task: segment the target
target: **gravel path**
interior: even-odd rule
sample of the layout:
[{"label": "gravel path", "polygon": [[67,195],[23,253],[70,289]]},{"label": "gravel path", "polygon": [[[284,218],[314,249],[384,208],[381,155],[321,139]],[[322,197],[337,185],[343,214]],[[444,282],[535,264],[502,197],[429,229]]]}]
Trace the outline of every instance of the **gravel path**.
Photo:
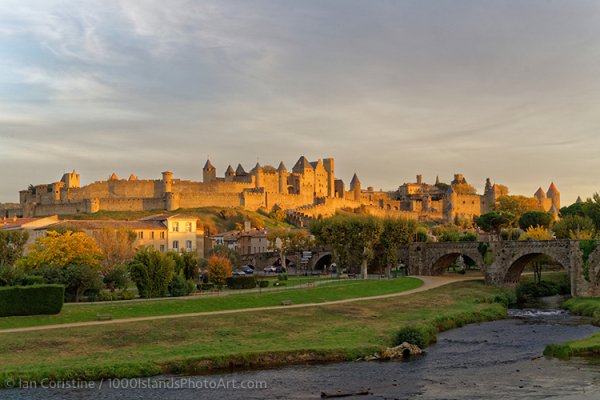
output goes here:
[{"label": "gravel path", "polygon": [[459,277],[437,276],[414,276],[425,283],[418,288],[396,293],[375,296],[351,298],[347,299],[315,303],[309,303],[239,309],[166,315],[116,319],[104,321],[92,321],[39,326],[5,329],[0,330],[0,334],[50,330],[57,329],[127,323],[133,322],[161,320],[205,316],[220,315],[274,310],[303,308],[310,307],[318,307],[356,302],[389,298],[404,296],[425,291],[459,281],[482,279],[475,277]]}]

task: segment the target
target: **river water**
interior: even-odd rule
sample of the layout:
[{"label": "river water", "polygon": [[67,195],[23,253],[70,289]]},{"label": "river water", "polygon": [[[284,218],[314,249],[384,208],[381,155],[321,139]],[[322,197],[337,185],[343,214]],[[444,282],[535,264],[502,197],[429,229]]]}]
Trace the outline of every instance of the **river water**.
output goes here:
[{"label": "river water", "polygon": [[359,399],[544,399],[550,398],[576,400],[583,399],[600,399],[600,361],[588,358],[574,358],[568,361],[546,358],[541,355],[546,344],[587,337],[600,329],[589,324],[587,319],[573,316],[546,303],[530,308],[510,310],[511,319],[471,325],[440,334],[437,344],[427,349],[426,355],[406,361],[380,362],[351,362],[322,365],[306,365],[256,371],[243,371],[199,377],[160,377],[138,380],[103,381],[101,389],[98,381],[93,388],[55,388],[13,389],[1,391],[0,398],[13,400],[40,399],[224,399],[317,399],[322,392],[359,392],[367,389],[370,394],[353,397]]}]

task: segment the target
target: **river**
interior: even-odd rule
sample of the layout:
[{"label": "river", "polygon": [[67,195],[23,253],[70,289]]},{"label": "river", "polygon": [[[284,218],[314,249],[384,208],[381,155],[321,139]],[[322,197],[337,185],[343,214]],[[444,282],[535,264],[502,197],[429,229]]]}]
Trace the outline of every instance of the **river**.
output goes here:
[{"label": "river", "polygon": [[322,392],[356,392],[368,389],[369,395],[353,397],[359,399],[545,399],[550,398],[576,400],[600,398],[600,361],[587,358],[574,358],[568,361],[546,358],[541,355],[546,344],[587,337],[600,330],[584,318],[572,316],[556,307],[556,302],[539,304],[532,308],[510,310],[511,319],[471,325],[440,334],[437,344],[427,349],[426,355],[407,361],[379,362],[349,362],[324,365],[306,365],[256,371],[243,371],[199,377],[160,377],[138,380],[104,381],[100,389],[97,381],[94,388],[55,388],[11,389],[0,392],[0,398],[12,400],[39,399],[161,399],[318,399]]}]

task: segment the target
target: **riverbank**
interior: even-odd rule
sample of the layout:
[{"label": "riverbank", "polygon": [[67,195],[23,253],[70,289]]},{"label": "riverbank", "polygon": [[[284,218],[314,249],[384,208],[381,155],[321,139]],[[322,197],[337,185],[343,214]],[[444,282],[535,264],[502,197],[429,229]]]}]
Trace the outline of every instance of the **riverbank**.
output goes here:
[{"label": "riverbank", "polygon": [[[460,282],[423,292],[406,296],[332,305],[186,318],[174,320],[159,320],[55,330],[0,334],[0,345],[3,361],[0,366],[0,385],[6,387],[17,381],[66,380],[95,380],[106,378],[141,377],[162,374],[202,374],[229,368],[262,368],[299,363],[353,360],[395,344],[397,334],[401,327],[412,326],[433,333],[475,322],[506,318],[506,293],[478,282]],[[435,341],[435,335],[430,335],[427,342]]]},{"label": "riverbank", "polygon": [[[572,356],[576,356],[595,355],[600,354],[600,334],[596,334],[584,339],[571,341],[563,343],[545,346],[544,355],[560,358],[568,358]],[[575,315],[587,316],[593,318],[593,325],[600,326],[600,298],[574,298],[568,300],[562,304],[562,307],[568,310]]]}]

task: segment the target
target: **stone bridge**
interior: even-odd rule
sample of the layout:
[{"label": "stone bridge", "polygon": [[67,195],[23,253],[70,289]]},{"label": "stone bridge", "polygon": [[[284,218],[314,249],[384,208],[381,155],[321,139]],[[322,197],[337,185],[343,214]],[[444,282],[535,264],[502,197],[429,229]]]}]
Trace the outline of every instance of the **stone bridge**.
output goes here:
[{"label": "stone bridge", "polygon": [[[572,295],[577,297],[592,296],[600,296],[600,246],[596,246],[585,263],[579,241],[563,240],[554,240],[550,241],[514,241],[468,242],[414,243],[402,247],[399,252],[401,261],[407,266],[410,275],[438,275],[444,273],[449,265],[455,262],[458,256],[462,255],[464,259],[479,266],[484,275],[486,283],[498,286],[511,287],[516,286],[526,265],[541,255],[546,255],[562,266],[567,272],[570,278]],[[588,273],[583,272],[587,269]]]}]

